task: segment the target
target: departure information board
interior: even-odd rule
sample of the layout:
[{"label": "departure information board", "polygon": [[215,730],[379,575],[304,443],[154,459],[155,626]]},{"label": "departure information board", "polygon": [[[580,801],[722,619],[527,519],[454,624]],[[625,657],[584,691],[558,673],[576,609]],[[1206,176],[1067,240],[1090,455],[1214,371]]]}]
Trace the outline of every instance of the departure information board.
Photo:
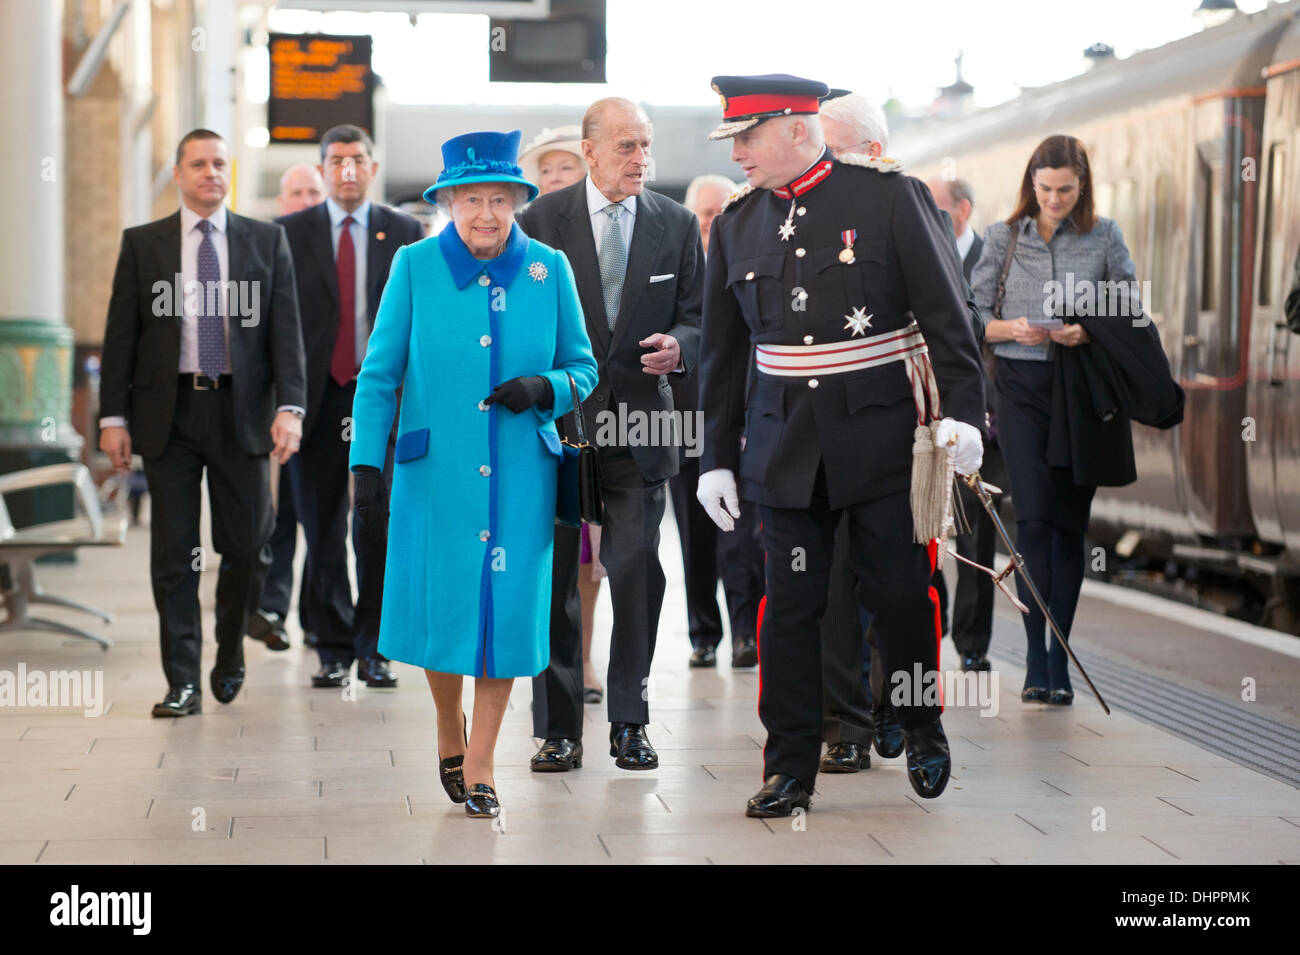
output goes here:
[{"label": "departure information board", "polygon": [[358,126],[373,136],[373,75],[371,67],[372,38],[366,34],[358,36],[271,34],[269,38],[270,78],[267,122],[271,143],[315,143],[333,126],[346,123]]}]

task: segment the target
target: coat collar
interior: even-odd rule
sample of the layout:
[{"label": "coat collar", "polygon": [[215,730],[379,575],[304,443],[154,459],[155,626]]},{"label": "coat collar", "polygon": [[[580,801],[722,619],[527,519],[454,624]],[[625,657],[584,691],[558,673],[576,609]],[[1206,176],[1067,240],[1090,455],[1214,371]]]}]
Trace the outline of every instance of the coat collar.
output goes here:
[{"label": "coat collar", "polygon": [[459,236],[453,223],[449,223],[439,234],[439,247],[458,289],[463,289],[478,275],[486,269],[493,282],[500,286],[508,285],[521,269],[530,241],[517,224],[513,225],[504,250],[495,259],[485,260],[475,258]]},{"label": "coat collar", "polygon": [[786,186],[778,188],[772,190],[775,195],[783,199],[800,196],[824,180],[830,175],[833,168],[833,157],[828,147],[817,160],[797,178]]}]

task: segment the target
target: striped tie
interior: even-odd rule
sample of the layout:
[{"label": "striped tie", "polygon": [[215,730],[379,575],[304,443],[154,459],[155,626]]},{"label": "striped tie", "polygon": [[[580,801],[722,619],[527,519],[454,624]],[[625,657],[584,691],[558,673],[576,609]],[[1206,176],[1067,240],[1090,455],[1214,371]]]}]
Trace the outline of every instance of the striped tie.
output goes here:
[{"label": "striped tie", "polygon": [[627,251],[620,223],[623,206],[612,202],[602,211],[611,218],[602,237],[598,259],[608,326],[612,333],[617,319],[627,264]]},{"label": "striped tie", "polygon": [[197,275],[201,291],[199,303],[197,328],[198,336],[198,362],[200,374],[214,378],[218,377],[224,372],[227,363],[224,321],[222,315],[222,297],[220,293],[220,270],[219,261],[211,233],[214,226],[208,219],[202,219],[197,224],[203,235],[197,256]]}]

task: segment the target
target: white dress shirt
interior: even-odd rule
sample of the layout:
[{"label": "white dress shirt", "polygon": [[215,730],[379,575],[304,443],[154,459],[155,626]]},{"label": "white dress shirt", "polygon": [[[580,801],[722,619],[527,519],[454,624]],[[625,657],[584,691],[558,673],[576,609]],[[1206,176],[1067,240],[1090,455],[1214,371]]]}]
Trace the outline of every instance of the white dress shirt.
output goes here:
[{"label": "white dress shirt", "polygon": [[[589,174],[585,179],[587,202],[596,248],[599,253],[603,236],[610,223],[610,217],[603,212],[612,202],[594,185]],[[629,252],[636,215],[636,196],[629,195],[618,203],[626,211],[620,218],[620,225],[625,244]]]},{"label": "white dress shirt", "polygon": [[359,370],[365,354],[369,333],[368,305],[366,293],[368,239],[369,233],[368,223],[370,204],[367,199],[355,211],[348,213],[331,198],[326,198],[325,203],[330,218],[332,246],[336,265],[343,220],[350,214],[354,221],[349,227],[355,253],[355,314],[354,318],[356,363]]},{"label": "white dress shirt", "polygon": [[975,235],[973,230],[968,225],[961,235],[956,238],[956,246],[961,262],[964,263],[967,255],[974,242]]}]

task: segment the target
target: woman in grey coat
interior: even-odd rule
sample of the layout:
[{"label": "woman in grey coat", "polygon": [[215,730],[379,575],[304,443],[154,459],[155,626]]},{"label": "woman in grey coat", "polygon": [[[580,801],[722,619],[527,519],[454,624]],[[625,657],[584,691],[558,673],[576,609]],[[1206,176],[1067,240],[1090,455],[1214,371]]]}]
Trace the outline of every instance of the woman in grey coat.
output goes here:
[{"label": "woman in grey coat", "polygon": [[[1092,177],[1085,148],[1077,138],[1057,134],[1039,144],[1026,166],[1016,210],[1006,221],[992,224],[985,233],[986,243],[972,277],[974,293],[996,361],[998,433],[1010,479],[1017,524],[1017,547],[1053,616],[1068,638],[1085,571],[1085,533],[1096,485],[1076,484],[1070,468],[1049,465],[1048,437],[1053,427],[1055,364],[1060,349],[1089,348],[1089,335],[1074,316],[1104,316],[1108,307],[1123,315],[1141,317],[1143,307],[1134,292],[1135,269],[1117,223],[1094,214]],[[1023,700],[1068,705],[1073,699],[1066,652],[1046,632],[1046,620],[1021,583],[1021,597],[1031,609],[1025,620],[1028,648]],[[991,316],[1013,235],[1015,239],[999,319]],[[1101,295],[1108,289],[1120,289],[1117,298]]]}]

